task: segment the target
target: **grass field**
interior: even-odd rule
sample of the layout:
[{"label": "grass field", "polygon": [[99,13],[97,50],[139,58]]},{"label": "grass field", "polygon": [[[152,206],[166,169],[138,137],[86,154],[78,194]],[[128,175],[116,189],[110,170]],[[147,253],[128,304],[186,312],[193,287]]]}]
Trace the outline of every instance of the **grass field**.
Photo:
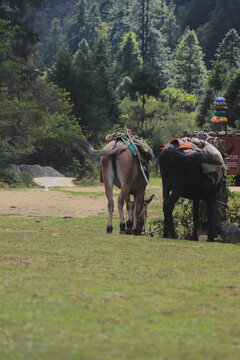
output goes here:
[{"label": "grass field", "polygon": [[105,234],[106,218],[96,217],[81,219],[71,219],[9,215],[0,215],[0,359],[8,360],[29,359],[49,360],[62,359],[106,360],[111,359],[144,359],[148,360],[177,359],[240,359],[240,246],[228,244],[195,242],[146,237],[135,237],[118,234],[118,220],[114,218],[115,226],[113,234]]}]

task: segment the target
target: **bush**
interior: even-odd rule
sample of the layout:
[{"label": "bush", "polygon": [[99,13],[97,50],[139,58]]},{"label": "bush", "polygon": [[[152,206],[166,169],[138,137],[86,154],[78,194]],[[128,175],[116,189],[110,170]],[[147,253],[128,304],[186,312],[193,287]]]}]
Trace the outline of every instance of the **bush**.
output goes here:
[{"label": "bush", "polygon": [[31,174],[23,172],[24,173],[20,173],[20,178],[22,183],[28,187],[34,186],[33,185],[33,176]]},{"label": "bush", "polygon": [[12,185],[19,184],[21,182],[20,173],[14,170],[4,170],[1,174],[1,178],[2,178],[4,182],[11,186]]},{"label": "bush", "polygon": [[[176,233],[180,239],[190,239],[193,232],[193,220],[192,201],[181,197],[175,206],[173,213],[174,224]],[[226,212],[226,221],[240,227],[240,196],[239,194],[228,191],[228,198]],[[200,201],[200,206],[199,213],[201,214],[200,219],[199,230],[207,230],[207,209],[206,205],[204,201]],[[158,234],[159,236],[163,236],[164,216],[151,222],[150,227],[150,232]]]},{"label": "bush", "polygon": [[79,160],[75,160],[74,165],[75,168],[74,169],[77,174],[75,182],[77,184],[81,183],[82,184],[93,184],[96,182],[96,178],[100,179],[99,178],[99,173],[98,166],[94,163],[91,161],[87,159],[85,162],[85,164],[81,164],[77,161]]},{"label": "bush", "polygon": [[3,170],[2,172],[1,170],[0,176],[2,180],[4,183],[14,187],[21,185],[23,185],[29,187],[33,185],[33,177],[31,174],[27,173],[21,173],[15,170]]}]

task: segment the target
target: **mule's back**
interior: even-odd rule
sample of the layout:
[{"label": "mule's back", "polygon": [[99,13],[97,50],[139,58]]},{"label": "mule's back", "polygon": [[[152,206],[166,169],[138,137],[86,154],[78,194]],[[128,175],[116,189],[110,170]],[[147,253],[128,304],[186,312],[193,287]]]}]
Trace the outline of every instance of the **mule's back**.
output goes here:
[{"label": "mule's back", "polygon": [[129,193],[134,194],[145,185],[146,187],[146,182],[139,168],[139,164],[137,158],[133,154],[131,149],[125,144],[121,141],[110,141],[105,148],[106,150],[114,148],[117,150],[116,154],[108,156],[103,156],[101,159],[101,167],[103,182],[106,183],[113,184],[120,188],[124,187],[128,187]]},{"label": "mule's back", "polygon": [[216,187],[212,180],[203,173],[202,167],[202,163],[206,162],[211,160],[207,154],[200,153],[196,153],[189,155],[184,155],[173,146],[172,145],[161,152],[159,156],[159,163],[163,182],[163,186],[168,192],[173,190],[178,192],[180,196],[187,197],[191,199],[198,197],[203,199],[207,198],[210,192],[215,191]]}]

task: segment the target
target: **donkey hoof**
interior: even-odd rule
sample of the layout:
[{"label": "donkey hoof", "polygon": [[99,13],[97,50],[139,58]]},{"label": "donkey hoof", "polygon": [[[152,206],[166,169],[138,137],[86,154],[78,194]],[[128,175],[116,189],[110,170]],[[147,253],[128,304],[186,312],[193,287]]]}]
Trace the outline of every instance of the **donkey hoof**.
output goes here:
[{"label": "donkey hoof", "polygon": [[141,231],[140,233],[137,229],[133,229],[132,232],[133,235],[141,235]]},{"label": "donkey hoof", "polygon": [[112,233],[113,227],[112,226],[108,226],[106,231],[108,232],[106,233]]},{"label": "donkey hoof", "polygon": [[120,234],[125,234],[125,223],[120,223]]},{"label": "donkey hoof", "polygon": [[126,223],[127,229],[131,230],[133,225],[133,222],[129,220],[128,219]]},{"label": "donkey hoof", "polygon": [[132,230],[128,228],[127,228],[125,232],[125,234],[130,235],[132,234]]}]

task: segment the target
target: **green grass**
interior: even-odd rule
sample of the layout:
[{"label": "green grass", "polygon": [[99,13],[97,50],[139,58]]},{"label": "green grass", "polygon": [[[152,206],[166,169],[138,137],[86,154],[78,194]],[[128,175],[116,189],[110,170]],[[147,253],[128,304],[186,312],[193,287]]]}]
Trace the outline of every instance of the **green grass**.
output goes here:
[{"label": "green grass", "polygon": [[68,219],[60,218],[0,215],[0,359],[52,359],[82,359],[86,360],[131,359],[168,360],[181,359],[239,359],[240,347],[240,274],[239,269],[240,247],[228,244],[195,242],[145,237],[118,235],[118,218],[114,218],[114,230],[112,234],[105,234],[106,218]]}]

